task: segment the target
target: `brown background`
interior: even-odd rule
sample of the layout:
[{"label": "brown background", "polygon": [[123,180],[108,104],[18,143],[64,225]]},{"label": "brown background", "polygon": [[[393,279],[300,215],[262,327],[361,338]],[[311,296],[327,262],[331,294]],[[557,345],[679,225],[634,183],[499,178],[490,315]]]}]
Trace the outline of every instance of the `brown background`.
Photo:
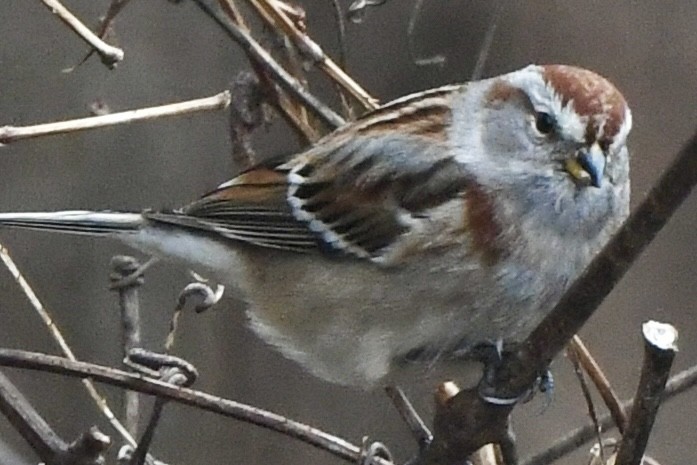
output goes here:
[{"label": "brown background", "polygon": [[[101,98],[115,111],[210,95],[228,87],[236,73],[247,66],[240,51],[192,5],[153,0],[132,2],[117,20],[118,43],[125,49],[126,59],[112,72],[94,58],[69,75],[60,71],[80,61],[87,48],[41,5],[39,1],[0,1],[0,124],[24,125],[86,115],[89,103]],[[588,67],[610,77],[624,92],[634,112],[635,128],[631,138],[634,206],[695,127],[697,110],[697,3],[688,0],[667,2],[580,2],[568,1],[506,2],[484,75],[495,75],[532,63],[568,63]],[[224,113],[217,112],[21,142],[0,148],[0,211],[88,208],[134,209],[178,206],[233,175]],[[365,435],[387,442],[402,460],[414,449],[404,427],[382,393],[366,393],[318,382],[259,342],[246,330],[240,305],[228,298],[214,311],[201,315],[185,314],[177,352],[197,365],[202,375],[197,388],[282,413],[357,442]],[[633,394],[641,359],[640,323],[650,318],[676,323],[682,334],[676,370],[696,361],[695,332],[697,198],[693,194],[585,328],[584,335],[624,398]],[[488,1],[428,0],[415,30],[417,54],[443,53],[448,60],[444,67],[417,68],[409,59],[406,31],[413,1],[394,0],[371,12],[361,26],[348,26],[348,71],[372,93],[384,100],[420,89],[469,78],[492,9]],[[118,312],[114,295],[106,289],[110,256],[129,250],[108,241],[3,230],[0,237],[57,321],[80,358],[104,364],[119,364]],[[339,463],[337,459],[284,437],[189,408],[168,406],[152,452],[171,464],[218,463]],[[584,401],[564,359],[554,365],[557,387],[554,403],[543,413],[540,399],[517,410],[514,423],[523,457],[586,419]],[[95,422],[111,433],[77,382],[50,375],[12,371],[11,376],[64,438],[72,438]],[[693,463],[697,461],[694,392],[663,406],[650,445],[650,452],[665,464]],[[0,346],[55,352],[54,344],[7,272],[0,269]],[[159,348],[176,295],[188,279],[182,269],[161,264],[150,272],[143,294],[146,347]],[[336,52],[336,27],[330,1],[306,0],[310,33],[332,53]],[[258,134],[256,146],[260,154],[273,155],[298,149],[288,130],[278,123]],[[0,420],[0,462],[15,454],[28,464],[37,458],[4,420]],[[109,1],[75,0],[65,2],[90,25],[105,11]],[[332,89],[318,76],[316,92],[325,97]],[[105,388],[114,406],[119,406],[120,391]],[[583,453],[562,463],[585,464]]]}]

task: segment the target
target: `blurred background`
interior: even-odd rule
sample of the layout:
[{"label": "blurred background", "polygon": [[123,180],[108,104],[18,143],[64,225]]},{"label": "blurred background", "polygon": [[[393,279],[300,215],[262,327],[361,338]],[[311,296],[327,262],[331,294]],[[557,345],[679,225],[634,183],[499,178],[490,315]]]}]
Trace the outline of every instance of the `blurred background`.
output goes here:
[{"label": "blurred background", "polygon": [[[190,2],[143,1],[130,3],[115,21],[116,43],[125,50],[125,59],[111,72],[95,56],[71,73],[61,72],[82,60],[88,48],[39,2],[0,1],[0,125],[27,125],[88,115],[90,105],[100,100],[116,111],[209,96],[229,87],[236,74],[249,67],[242,52]],[[655,2],[568,1],[505,2],[483,75],[493,76],[533,63],[567,63],[590,68],[608,77],[623,91],[633,110],[635,128],[631,134],[633,206],[639,201],[697,125],[697,6],[692,0]],[[211,112],[9,144],[0,150],[0,211],[72,209],[141,209],[179,206],[234,175],[225,112]],[[212,312],[184,315],[175,352],[197,365],[201,375],[196,388],[283,414],[358,443],[364,435],[385,442],[402,461],[416,449],[399,417],[382,392],[363,392],[317,381],[256,339],[245,327],[243,305],[230,294]],[[697,196],[692,195],[586,326],[582,334],[624,399],[633,395],[640,370],[642,352],[641,323],[651,318],[676,324],[682,336],[675,371],[697,362],[695,304],[697,297]],[[347,72],[384,102],[408,92],[469,79],[493,11],[493,2],[466,0],[427,0],[415,26],[412,53],[420,57],[441,54],[447,58],[443,66],[419,67],[410,56],[407,34],[413,0],[393,0],[369,10],[361,24],[347,23]],[[108,241],[3,229],[0,236],[81,359],[113,366],[120,365],[119,311],[115,294],[107,289],[110,257],[133,251]],[[197,410],[169,404],[151,450],[160,459],[172,464],[217,463],[339,463],[339,459],[283,436]],[[541,397],[515,411],[514,425],[522,458],[542,448],[558,435],[587,421],[586,405],[567,361],[561,358],[553,366],[557,387],[552,404],[545,409]],[[94,423],[118,440],[76,380],[40,373],[5,370],[64,439],[71,440]],[[663,405],[647,452],[665,464],[697,462],[695,419],[697,396],[693,391]],[[56,353],[56,346],[5,268],[0,269],[0,346]],[[161,348],[176,297],[189,279],[184,269],[161,263],[147,272],[142,294],[144,347]],[[309,34],[334,56],[338,53],[337,26],[331,1],[305,0],[297,2],[307,11]],[[279,120],[256,133],[255,149],[266,157],[300,149],[292,133]],[[4,419],[0,417],[0,458],[10,463],[36,463],[36,456]],[[88,25],[95,26],[110,4],[105,0],[66,0],[65,4]],[[333,89],[317,71],[310,72],[316,94],[334,104]],[[559,463],[585,464],[588,446]],[[120,410],[121,391],[103,387],[115,410]],[[351,2],[339,0],[345,10]]]}]

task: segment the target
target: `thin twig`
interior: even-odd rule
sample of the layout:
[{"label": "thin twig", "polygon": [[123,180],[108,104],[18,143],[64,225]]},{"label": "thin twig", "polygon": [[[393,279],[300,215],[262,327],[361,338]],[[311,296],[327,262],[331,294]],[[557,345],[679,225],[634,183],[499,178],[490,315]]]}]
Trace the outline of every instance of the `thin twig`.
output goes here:
[{"label": "thin twig", "polygon": [[344,69],[346,68],[347,53],[346,44],[346,27],[343,12],[339,0],[331,0],[335,15],[335,21],[337,25],[337,34],[339,49],[339,59],[338,57],[339,66]]},{"label": "thin twig", "polygon": [[69,444],[62,440],[25,397],[4,374],[0,371],[0,412],[4,414],[12,425],[16,429],[38,456],[42,462],[54,465],[95,465],[103,463],[103,455],[111,443],[110,438],[102,433],[95,427],[90,428],[88,432],[81,434],[76,440]]},{"label": "thin twig", "polygon": [[301,102],[326,125],[333,129],[344,124],[345,120],[316,98],[274,60],[271,56],[247,31],[227,21],[225,17],[215,10],[204,0],[192,0],[204,13],[212,19],[225,31],[227,35],[241,46],[245,53],[254,55],[258,61],[282,88]]},{"label": "thin twig", "polygon": [[43,4],[47,7],[65,23],[81,38],[99,54],[104,64],[111,68],[115,67],[118,62],[124,59],[124,53],[122,49],[109,45],[96,35],[79,20],[66,8],[57,0],[41,0]]},{"label": "thin twig", "polygon": [[6,416],[9,422],[35,452],[41,461],[48,463],[68,449],[68,444],[64,442],[9,379],[0,370],[0,412]]},{"label": "thin twig", "polygon": [[[141,363],[145,363],[143,374],[147,374],[155,370],[156,378],[174,386],[190,386],[198,376],[197,370],[189,363],[182,359],[168,355],[153,353],[140,349],[132,349],[128,355],[129,366],[138,367]],[[146,462],[147,454],[153,439],[157,427],[168,399],[157,397],[153,406],[150,418],[140,439],[138,446],[132,453],[129,465],[142,465]]]},{"label": "thin twig", "polygon": [[575,335],[569,343],[569,348],[575,352],[579,362],[594,384],[611,414],[620,433],[624,432],[627,422],[627,416],[621,406],[621,402],[601,368],[592,355],[579,336]]},{"label": "thin twig", "polygon": [[248,0],[258,11],[266,13],[259,15],[263,18],[270,18],[270,24],[278,27],[291,38],[301,52],[310,59],[335,82],[344,90],[354,97],[365,109],[370,110],[378,108],[378,101],[369,94],[352,78],[339,67],[332,59],[327,56],[319,45],[306,34],[296,27],[294,23],[277,7],[275,2],[267,0]]},{"label": "thin twig", "polygon": [[[550,447],[524,460],[520,465],[548,465],[558,460],[576,450],[595,437],[595,425],[588,423],[567,433],[561,437]],[[697,386],[697,364],[671,377],[666,384],[663,396],[663,401],[668,401],[696,386]],[[616,425],[611,415],[607,413],[599,417],[599,424],[607,431]],[[635,400],[625,400],[621,405],[625,411],[632,410]]]},{"label": "thin twig", "polygon": [[236,4],[234,0],[219,0],[219,4],[222,10],[226,13],[233,23],[246,30],[249,31],[249,27],[244,19],[244,18]]},{"label": "thin twig", "polygon": [[[112,272],[110,276],[111,288],[118,291],[119,305],[121,311],[122,341],[122,354],[124,359],[132,349],[141,346],[141,331],[139,289],[145,279],[139,271],[141,265],[134,257],[126,256],[114,256],[111,261]],[[139,410],[140,406],[138,393],[131,391],[124,391],[124,424],[133,437],[137,435],[140,414]],[[130,280],[128,283],[124,283],[124,279],[130,276],[137,272],[139,279]]]},{"label": "thin twig", "polygon": [[[260,88],[264,97],[278,112],[301,139],[302,144],[319,140],[321,132],[310,124],[307,117],[307,110],[295,100],[290,99],[286,93],[274,83],[258,55],[245,51],[251,66],[258,79]],[[249,29],[233,0],[219,0],[222,10],[234,24],[249,33]],[[238,154],[232,153],[234,159],[243,158]],[[234,101],[230,111],[235,112],[236,105]],[[234,145],[237,141],[233,141],[233,150],[240,149]],[[238,95],[233,94],[233,99],[239,99]],[[233,114],[231,126],[235,124]],[[245,141],[241,141],[243,146]],[[242,165],[237,167],[241,169]],[[231,127],[232,131],[236,130]]]},{"label": "thin twig", "polygon": [[[76,357],[48,312],[36,295],[33,290],[19,270],[9,254],[8,250],[0,243],[0,258],[3,262],[49,331],[49,332],[67,359],[75,361]],[[94,384],[89,378],[84,378],[82,382],[91,398],[92,398],[100,412],[104,415],[112,426],[122,437],[126,442],[135,447],[137,443],[127,430],[116,417],[103,396],[99,393]]]},{"label": "thin twig", "polygon": [[[358,461],[361,448],[342,439],[312,427],[271,412],[199,391],[175,386],[155,379],[117,369],[45,354],[12,349],[0,349],[0,366],[28,369],[54,373],[79,378],[90,378],[103,383],[152,395],[246,422],[284,434],[331,453],[335,456],[351,462]],[[393,465],[385,460],[376,457],[373,462],[378,465]]]},{"label": "thin twig", "polygon": [[424,448],[429,445],[433,438],[432,434],[424,422],[418,414],[402,389],[395,385],[389,385],[384,389],[389,396],[398,412],[409,428],[419,447]]},{"label": "thin twig", "polygon": [[617,454],[616,465],[641,465],[642,460],[657,413],[662,400],[665,387],[674,358],[677,351],[677,331],[671,325],[648,320],[642,327],[645,345],[644,360],[642,371],[626,431],[623,437]]},{"label": "thin twig", "polygon": [[597,413],[589,387],[585,379],[583,371],[577,354],[572,347],[567,347],[567,353],[568,357],[572,364],[583,394],[588,410],[589,416],[595,427],[596,438],[599,446],[599,454],[603,464],[606,462],[605,457],[604,444],[602,434],[602,428],[599,423]]},{"label": "thin twig", "polygon": [[488,28],[483,40],[478,57],[471,76],[471,80],[474,81],[480,79],[483,74],[484,68],[489,55],[497,27],[502,14],[505,3],[503,0],[494,0],[493,5],[493,12],[492,17],[489,22]]},{"label": "thin twig", "polygon": [[408,50],[413,63],[418,66],[429,66],[436,65],[441,66],[445,64],[446,58],[444,55],[440,54],[433,55],[429,57],[418,57],[415,51],[416,48],[414,40],[416,25],[424,4],[424,0],[416,0],[409,21],[407,29]]},{"label": "thin twig", "polygon": [[[107,12],[101,20],[97,35],[100,39],[104,40],[116,17],[131,0],[112,0],[108,8]],[[92,48],[78,64],[68,69],[67,71],[71,72],[78,67],[83,64],[92,56],[96,49]]]},{"label": "thin twig", "polygon": [[0,146],[21,140],[57,134],[61,134],[141,121],[170,116],[178,116],[197,112],[224,109],[230,104],[230,91],[225,91],[210,97],[152,107],[71,120],[22,127],[6,126],[0,127]]}]

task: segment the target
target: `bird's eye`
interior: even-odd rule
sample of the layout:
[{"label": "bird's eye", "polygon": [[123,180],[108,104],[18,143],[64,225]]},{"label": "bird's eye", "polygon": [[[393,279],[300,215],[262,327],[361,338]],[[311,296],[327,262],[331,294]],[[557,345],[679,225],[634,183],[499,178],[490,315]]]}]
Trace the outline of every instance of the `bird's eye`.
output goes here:
[{"label": "bird's eye", "polygon": [[536,129],[542,134],[546,135],[550,134],[555,130],[556,126],[556,122],[554,118],[548,113],[544,112],[539,112],[536,116],[536,122],[535,120]]}]

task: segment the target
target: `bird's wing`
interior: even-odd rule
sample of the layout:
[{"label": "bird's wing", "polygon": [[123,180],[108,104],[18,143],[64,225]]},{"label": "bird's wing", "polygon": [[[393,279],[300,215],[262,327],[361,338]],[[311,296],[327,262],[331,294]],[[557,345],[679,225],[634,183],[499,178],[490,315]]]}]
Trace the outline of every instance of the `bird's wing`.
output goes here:
[{"label": "bird's wing", "polygon": [[415,219],[427,216],[430,210],[460,195],[467,187],[468,177],[462,165],[454,160],[444,132],[450,117],[449,99],[454,89],[450,88],[412,101],[407,98],[391,103],[369,116],[333,133],[315,147],[283,164],[252,169],[231,180],[198,201],[172,214],[146,213],[152,220],[205,230],[220,236],[257,245],[301,252],[329,251],[377,261],[411,229]]}]

